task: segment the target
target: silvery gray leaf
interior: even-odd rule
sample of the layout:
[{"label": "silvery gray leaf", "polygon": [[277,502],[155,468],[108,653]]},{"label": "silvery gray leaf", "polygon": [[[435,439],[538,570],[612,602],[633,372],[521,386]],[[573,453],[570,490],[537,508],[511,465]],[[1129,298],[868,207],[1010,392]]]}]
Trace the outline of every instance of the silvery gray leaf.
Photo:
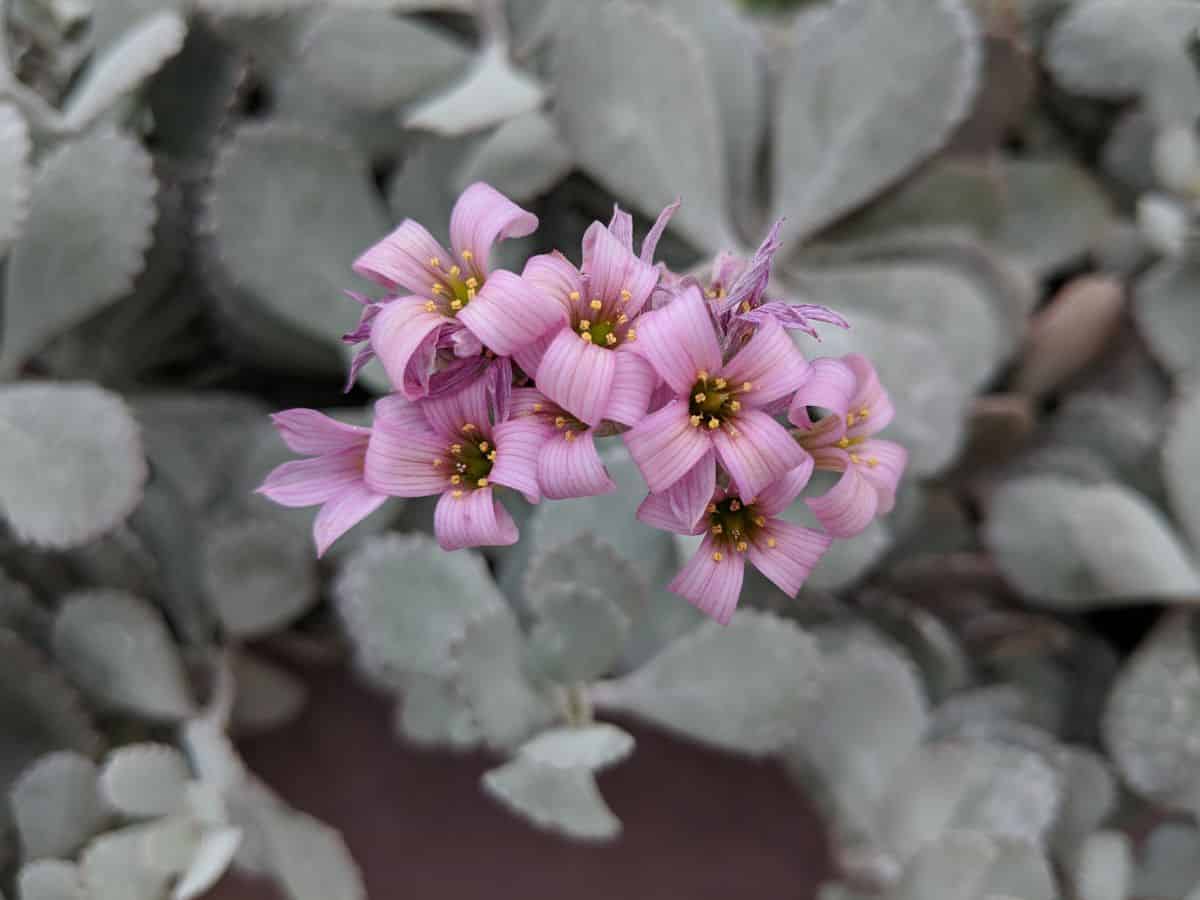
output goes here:
[{"label": "silvery gray leaf", "polygon": [[617,838],[622,826],[600,795],[592,773],[583,768],[559,768],[519,758],[483,775],[482,784],[485,791],[511,811],[537,826],[576,840],[591,842],[605,842]]},{"label": "silvery gray leaf", "polygon": [[[901,0],[883,5],[865,0],[840,0],[822,10],[798,18],[793,49],[776,91],[773,217],[787,217],[784,241],[786,250],[867,200],[939,149],[968,111],[977,87],[980,55],[975,25],[965,5],[957,0]],[[872,66],[862,66],[862,59],[872,59]]]},{"label": "silvery gray leaf", "polygon": [[1200,455],[1200,380],[1191,386],[1177,402],[1162,448],[1163,475],[1171,508],[1195,551],[1200,555],[1200,486],[1194,476],[1194,466]]},{"label": "silvery gray leaf", "polygon": [[704,744],[752,756],[763,756],[792,744],[806,724],[806,704],[818,693],[824,666],[813,638],[791,623],[766,613],[745,610],[735,613],[728,627],[709,621],[670,644],[639,669],[624,678],[594,685],[590,695],[598,708],[626,712]]},{"label": "silvery gray leaf", "polygon": [[[650,218],[678,198],[685,199],[672,224],[696,245],[710,251],[738,246],[728,211],[728,166],[721,143],[721,121],[714,79],[718,76],[707,67],[700,43],[676,24],[645,7],[621,0],[617,2],[577,4],[554,45],[555,110],[565,138],[582,168],[612,192]],[[664,110],[671,110],[672,128],[646,128],[643,123],[658,121]]]},{"label": "silvery gray leaf", "polygon": [[50,613],[37,602],[31,589],[26,585],[11,578],[0,567],[0,628],[9,630],[43,649],[46,645],[50,627]]},{"label": "silvery gray leaf", "polygon": [[390,683],[404,673],[411,672],[447,676],[457,669],[450,650],[464,637],[468,622],[506,607],[505,601],[493,582],[480,556],[472,550],[446,554],[427,535],[391,535],[373,538],[344,563],[334,589],[339,611],[353,641],[360,664],[373,676]]},{"label": "silvery gray leaf", "polygon": [[[83,137],[57,145],[41,162],[33,183],[29,212],[19,240],[14,243],[6,268],[3,351],[0,355],[0,372],[11,374],[49,339],[81,322],[129,291],[142,268],[156,217],[155,196],[158,188],[149,154],[133,139],[110,128],[101,128]],[[102,179],[94,177],[99,170],[106,174]]]},{"label": "silvery gray leaf", "polygon": [[1072,878],[1079,900],[1126,900],[1133,877],[1133,852],[1129,837],[1121,831],[1101,830],[1090,835],[1080,847],[1074,863]]},{"label": "silvery gray leaf", "polygon": [[999,897],[1011,897],[1023,900],[1058,900],[1060,892],[1054,872],[1042,849],[1036,844],[1017,839],[995,838],[997,854],[988,872],[980,893],[981,900],[994,900]]},{"label": "silvery gray leaf", "polygon": [[8,799],[20,841],[22,859],[28,861],[41,859],[70,857],[91,837],[100,830],[106,817],[98,790],[98,771],[92,760],[74,751],[59,751],[43,756],[21,774],[11,787]]},{"label": "silvery gray leaf", "polygon": [[171,900],[193,900],[207,893],[226,872],[239,848],[243,836],[241,829],[234,827],[223,827],[205,831],[202,836],[189,864],[172,889]]},{"label": "silvery gray leaf", "polygon": [[88,900],[161,900],[171,877],[169,873],[153,870],[147,863],[145,851],[146,826],[139,825],[108,832],[97,837],[85,847],[79,859],[79,864]]},{"label": "silvery gray leaf", "polygon": [[467,155],[456,175],[455,186],[460,191],[475,181],[485,181],[518,203],[530,202],[551,188],[569,173],[573,164],[573,156],[564,143],[553,120],[544,113],[536,110],[510,119],[500,125],[490,134],[474,141],[475,146]]},{"label": "silvery gray leaf", "polygon": [[439,31],[412,19],[399,18],[384,10],[331,8],[323,12],[310,23],[304,32],[300,64],[314,82],[340,101],[365,110],[387,110],[442,87],[464,67],[470,57],[462,48]]},{"label": "silvery gray leaf", "polygon": [[211,529],[206,542],[204,559],[208,601],[225,631],[233,637],[246,639],[263,636],[283,629],[307,612],[318,600],[318,583],[314,553],[310,541],[281,524],[266,519],[247,519],[222,523]]},{"label": "silvery gray leaf", "polygon": [[[551,596],[561,585],[581,585],[598,592],[606,599],[615,604],[631,619],[640,617],[645,601],[646,587],[639,577],[635,567],[605,540],[588,531],[581,531],[561,542],[542,548],[532,558],[524,575],[523,594],[526,608],[537,617],[553,617]],[[620,474],[625,474],[626,467],[632,468],[631,460],[615,466]],[[555,534],[554,528],[545,528],[545,538]],[[652,532],[641,532],[639,536],[649,538]],[[603,506],[601,512],[609,512]],[[597,524],[605,524],[601,518]]]},{"label": "silvery gray leaf", "polygon": [[180,658],[160,613],[139,598],[117,591],[94,590],[66,597],[55,619],[53,634],[54,653],[59,663],[85,693],[108,708],[152,719],[177,721],[193,713],[194,705]]},{"label": "silvery gray leaf", "polygon": [[137,424],[120,397],[89,383],[27,382],[0,387],[0,442],[6,454],[0,476],[0,511],[21,541],[57,548],[69,548],[96,538],[126,519],[140,501],[147,471]]},{"label": "silvery gray leaf", "polygon": [[1157,360],[1171,372],[1178,376],[1200,371],[1200,305],[1194,301],[1200,285],[1200,259],[1188,255],[1177,259],[1161,261],[1135,284],[1132,310],[1135,322]]},{"label": "silvery gray leaf", "polygon": [[935,843],[930,843],[920,849],[906,870],[900,884],[888,894],[888,900],[977,900],[985,889],[991,869],[997,858],[998,850],[995,841],[985,835],[968,831],[949,833]]},{"label": "silvery gray leaf", "polygon": [[265,811],[261,820],[272,872],[290,900],[365,900],[366,894],[361,873],[339,832],[309,815],[281,807],[274,810]]},{"label": "silvery gray leaf", "polygon": [[1118,800],[1118,786],[1107,759],[1094,751],[1079,746],[1064,746],[1054,752],[1051,759],[1060,773],[1063,783],[1063,794],[1061,807],[1051,835],[1050,845],[1057,858],[1065,864],[1071,860],[1088,835],[1097,830],[1116,809]]},{"label": "silvery gray leaf", "polygon": [[603,592],[583,582],[553,584],[537,595],[536,618],[529,635],[529,650],[532,664],[548,677],[565,684],[591,681],[612,671],[620,659],[629,636],[630,620],[627,614]]},{"label": "silvery gray leaf", "polygon": [[515,67],[509,59],[508,47],[500,43],[493,43],[482,48],[462,80],[430,98],[417,104],[405,114],[403,121],[406,128],[427,131],[447,137],[462,136],[500,124],[510,119],[533,112],[541,106],[546,96],[546,89],[535,77]]},{"label": "silvery gray leaf", "polygon": [[29,210],[31,179],[29,160],[32,148],[27,125],[22,115],[14,106],[6,102],[0,104],[0,252],[5,252],[10,244],[19,234]]},{"label": "silvery gray leaf", "polygon": [[182,15],[170,8],[157,12],[138,22],[93,60],[67,98],[63,110],[65,123],[70,129],[83,130],[122,98],[134,91],[169,59],[181,50],[187,31],[187,25]]},{"label": "silvery gray leaf", "polygon": [[127,818],[150,818],[170,815],[183,809],[187,784],[192,778],[186,759],[177,749],[168,745],[151,743],[138,743],[124,746],[111,752],[105,760],[99,783],[101,795],[109,808]]},{"label": "silvery gray leaf", "polygon": [[471,750],[483,741],[471,707],[463,696],[455,679],[413,674],[405,678],[404,696],[394,718],[395,728],[400,736],[418,746],[445,746],[457,750]]},{"label": "silvery gray leaf", "polygon": [[233,657],[232,665],[235,682],[235,699],[232,715],[232,728],[240,735],[263,733],[285,725],[301,714],[308,700],[308,689],[305,683],[287,670],[247,650],[239,650]]},{"label": "silvery gray leaf", "polygon": [[1132,885],[1132,897],[1192,897],[1189,893],[1200,881],[1200,830],[1190,824],[1168,822],[1157,826],[1146,837]]},{"label": "silvery gray leaf", "polygon": [[18,872],[16,881],[19,900],[88,900],[80,871],[74,863],[54,858],[27,863]]},{"label": "silvery gray leaf", "polygon": [[545,731],[521,746],[518,751],[518,756],[533,763],[563,769],[582,768],[591,772],[602,771],[625,760],[632,754],[635,744],[634,738],[622,729],[609,723],[594,723],[589,725],[560,727]]}]

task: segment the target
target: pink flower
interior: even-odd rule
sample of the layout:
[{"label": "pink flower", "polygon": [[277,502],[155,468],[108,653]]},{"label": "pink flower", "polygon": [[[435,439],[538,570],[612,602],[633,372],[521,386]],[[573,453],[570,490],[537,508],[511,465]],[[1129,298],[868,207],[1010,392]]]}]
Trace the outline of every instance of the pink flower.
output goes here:
[{"label": "pink flower", "polygon": [[668,207],[644,243],[641,259],[632,253],[632,225],[630,217],[617,209],[609,229],[597,221],[584,233],[582,269],[578,269],[558,251],[530,259],[522,276],[559,304],[564,326],[516,358],[524,370],[534,373],[537,386],[545,395],[582,422],[593,427],[605,420],[632,426],[645,414],[656,380],[653,371],[633,348],[638,335],[634,324],[658,284],[659,270],[649,260],[674,207]]},{"label": "pink flower", "polygon": [[[861,355],[851,354],[838,359],[818,359],[812,364],[810,377],[793,398],[788,419],[799,428],[794,432],[797,442],[811,454],[818,469],[842,472],[841,478],[825,495],[807,501],[823,526],[835,537],[849,537],[861,532],[876,516],[885,514],[893,508],[897,486],[907,463],[907,451],[897,443],[873,438],[894,418],[894,408],[871,363]],[[808,415],[808,407],[824,408],[829,414],[814,423]]]},{"label": "pink flower", "polygon": [[334,541],[385,502],[386,496],[367,487],[364,480],[364,462],[372,429],[344,424],[311,409],[290,409],[273,415],[272,419],[288,447],[295,452],[311,458],[284,463],[271,471],[257,491],[283,506],[302,507],[322,505],[312,528],[318,556],[322,556]]},{"label": "pink flower", "polygon": [[555,500],[594,496],[612,492],[616,488],[600,458],[595,445],[595,430],[560,407],[536,389],[523,388],[514,390],[512,398],[512,418],[539,430],[543,441],[537,456],[537,477],[542,496]]},{"label": "pink flower", "polygon": [[807,377],[808,364],[784,329],[772,320],[763,323],[736,356],[724,363],[711,313],[698,288],[692,285],[664,307],[642,318],[638,348],[674,395],[663,407],[643,418],[623,437],[652,494],[675,490],[674,503],[685,505],[689,523],[698,522],[715,487],[717,458],[729,474],[743,502],[752,503],[761,490],[807,460],[807,455],[765,408],[796,390]]},{"label": "pink flower", "polygon": [[814,466],[809,459],[760,491],[752,503],[747,501],[733,489],[716,489],[706,497],[705,516],[696,525],[680,519],[667,494],[650,494],[639,508],[638,519],[657,528],[685,534],[705,534],[698,550],[667,587],[722,624],[728,623],[738,603],[747,559],[791,598],[796,594],[831,543],[832,537],[778,518],[806,486]]},{"label": "pink flower", "polygon": [[404,497],[441,495],[435,510],[434,526],[439,545],[447,550],[486,545],[510,545],[518,540],[518,530],[510,515],[494,496],[494,484],[518,490],[532,503],[540,499],[537,472],[538,453],[545,440],[544,431],[534,423],[497,417],[493,423],[493,408],[485,380],[479,380],[456,392],[414,403],[396,393],[378,401],[375,406],[375,419],[366,452],[365,479],[370,488],[385,495]]},{"label": "pink flower", "polygon": [[561,322],[561,309],[511,271],[488,269],[491,247],[504,238],[529,236],[536,228],[539,220],[485,183],[474,183],[463,192],[452,212],[450,227],[452,252],[448,252],[423,226],[406,219],[395,231],[364,253],[354,264],[355,271],[392,291],[403,289],[407,294],[368,304],[358,328],[344,339],[352,343],[370,340],[352,364],[351,380],[372,356],[378,355],[394,387],[411,400],[457,388],[465,379],[460,372],[465,368],[472,377],[483,367],[479,357],[484,349],[500,357],[510,356]]}]

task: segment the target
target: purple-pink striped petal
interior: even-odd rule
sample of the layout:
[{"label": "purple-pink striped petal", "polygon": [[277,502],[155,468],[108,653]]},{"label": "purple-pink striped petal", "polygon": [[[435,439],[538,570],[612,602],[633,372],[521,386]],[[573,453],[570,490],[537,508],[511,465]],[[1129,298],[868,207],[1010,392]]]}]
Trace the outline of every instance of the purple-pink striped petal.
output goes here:
[{"label": "purple-pink striped petal", "polygon": [[[834,418],[839,424],[849,408],[858,384],[858,379],[853,369],[842,360],[829,358],[823,358],[812,361],[807,378],[797,391],[790,406],[788,416],[790,422],[800,428],[812,429],[814,424],[808,413],[809,406],[824,409],[834,414]],[[826,439],[837,441],[844,433],[844,427],[840,427]]]},{"label": "purple-pink striped petal", "polygon": [[642,419],[646,413],[654,390],[659,382],[656,374],[648,362],[634,351],[628,343],[615,350],[615,371],[607,406],[603,418],[631,427]]},{"label": "purple-pink striped petal", "polygon": [[693,468],[666,491],[648,496],[639,507],[637,515],[638,519],[654,527],[680,534],[698,534],[704,530],[707,507],[712,502],[716,488],[716,464],[714,451],[709,451]]},{"label": "purple-pink striped petal", "polygon": [[360,256],[352,266],[355,272],[391,290],[401,289],[423,297],[432,297],[431,285],[442,277],[431,265],[430,260],[437,259],[444,265],[448,259],[448,253],[426,228],[413,220],[407,218],[392,232]]},{"label": "purple-pink striped petal", "polygon": [[751,563],[765,576],[790,597],[795,597],[813,569],[831,544],[832,538],[828,535],[779,519],[770,519],[767,525],[751,544],[748,553]]},{"label": "purple-pink striped petal", "polygon": [[287,446],[294,452],[309,456],[318,456],[356,447],[365,447],[370,434],[370,428],[342,423],[315,410],[302,408],[295,408],[282,411],[271,415],[272,421]]},{"label": "purple-pink striped petal", "polygon": [[544,497],[555,500],[594,496],[610,493],[616,489],[596,449],[592,430],[570,433],[574,435],[569,441],[564,433],[551,429],[551,434],[540,450],[537,468],[538,478]]},{"label": "purple-pink striped petal", "polygon": [[824,306],[812,304],[799,304],[776,300],[767,302],[746,312],[736,313],[736,320],[752,324],[759,324],[768,320],[774,320],[786,329],[802,331],[815,339],[820,340],[819,334],[812,322],[817,321],[827,323],[845,329],[850,327],[849,322],[843,317]]},{"label": "purple-pink striped petal", "polygon": [[525,237],[534,232],[538,226],[538,217],[518,205],[486,183],[477,182],[468,186],[460,196],[452,211],[450,223],[450,237],[453,248],[459,259],[478,276],[487,277],[489,273],[488,262],[492,247],[501,239]]},{"label": "purple-pink striped petal", "polygon": [[493,273],[483,285],[476,297],[457,313],[457,317],[494,353],[501,356],[509,356],[565,321],[561,308],[556,302],[540,290],[528,284],[519,276],[507,271],[500,270]]},{"label": "purple-pink striped petal", "polygon": [[584,291],[584,286],[581,273],[562,253],[556,250],[550,253],[535,256],[528,260],[521,276],[531,285],[551,298],[562,308],[565,318],[569,317],[580,301],[571,299],[573,294],[581,298]]},{"label": "purple-pink striped petal", "polygon": [[803,463],[792,469],[760,491],[755,501],[755,507],[759,514],[769,517],[777,516],[791,505],[808,484],[814,469],[814,459],[805,452]]},{"label": "purple-pink striped petal", "polygon": [[737,435],[731,435],[723,428],[712,431],[712,439],[721,462],[736,485],[744,503],[754,503],[758,493],[772,482],[786,475],[788,471],[804,464],[807,456],[783,426],[762,411],[750,410],[739,414],[731,423],[737,428]]},{"label": "purple-pink striped petal", "polygon": [[643,240],[640,255],[641,261],[648,265],[653,264],[653,258],[656,252],[657,246],[671,219],[680,206],[682,202],[677,199],[663,209]]},{"label": "purple-pink striped petal", "polygon": [[487,377],[481,377],[451,392],[422,400],[419,405],[431,431],[448,443],[460,438],[466,425],[473,426],[483,437],[491,434],[491,426],[488,383]]},{"label": "purple-pink striped petal", "polygon": [[809,365],[787,332],[777,323],[770,321],[760,326],[752,338],[726,365],[721,374],[734,386],[749,382],[752,388],[738,397],[744,405],[760,407],[790,394],[803,384],[808,375]]},{"label": "purple-pink striped petal", "polygon": [[722,363],[720,347],[710,313],[698,288],[690,286],[664,307],[637,319],[638,338],[635,347],[678,395],[688,395],[700,371],[716,374]]},{"label": "purple-pink striped petal", "polygon": [[[852,438],[872,436],[882,430],[893,420],[895,413],[894,407],[873,366],[865,357],[859,354],[848,354],[841,359],[854,371],[859,386],[850,404],[850,409],[847,415],[847,435]],[[855,416],[855,424],[850,424],[849,414]]]},{"label": "purple-pink striped petal", "polygon": [[[846,461],[846,469],[831,489],[822,496],[805,500],[808,505],[827,532],[834,537],[843,538],[852,537],[862,532],[876,516],[879,508],[879,493],[869,481],[862,476],[861,468]],[[843,451],[823,451],[823,456],[833,453]]]},{"label": "purple-pink striped petal", "polygon": [[737,605],[744,577],[745,555],[721,551],[710,536],[706,536],[698,550],[669,584],[668,589],[681,596],[722,625],[728,624]]},{"label": "purple-pink striped petal", "polygon": [[444,460],[449,444],[447,436],[437,434],[430,429],[421,408],[398,395],[392,395],[377,401],[371,437],[367,447],[365,463],[365,484],[375,492],[400,497],[419,497],[438,493],[448,487],[450,474]]},{"label": "purple-pink striped petal", "polygon": [[304,507],[324,503],[339,492],[361,482],[363,478],[363,451],[357,447],[327,455],[283,463],[272,470],[257,491],[278,504],[289,507]]},{"label": "purple-pink striped petal", "polygon": [[652,493],[664,492],[692,470],[712,448],[712,441],[706,429],[697,428],[691,424],[687,402],[676,398],[658,411],[648,415],[623,436],[632,457]]},{"label": "purple-pink striped petal", "polygon": [[877,515],[885,515],[893,509],[897,487],[907,465],[908,453],[904,447],[891,441],[876,439],[869,439],[854,447],[853,452],[863,461],[858,465],[862,476],[874,488],[879,498]]},{"label": "purple-pink striped petal", "polygon": [[436,351],[441,332],[450,322],[439,313],[426,311],[424,299],[416,297],[405,297],[387,303],[372,322],[371,347],[382,363],[393,386],[408,398],[414,400],[427,395],[436,360]]},{"label": "purple-pink striped petal", "polygon": [[561,329],[548,347],[538,368],[535,379],[537,386],[552,400],[583,422],[590,425],[598,425],[603,418],[610,398],[616,369],[616,354],[613,350],[604,349],[584,341],[570,329]]},{"label": "purple-pink striped petal", "polygon": [[318,557],[322,557],[332,544],[347,531],[377,509],[388,499],[386,495],[373,492],[363,484],[357,483],[338,493],[325,502],[315,519],[313,525],[313,535]]},{"label": "purple-pink striped petal", "polygon": [[434,516],[434,532],[440,547],[446,551],[482,546],[508,546],[516,543],[519,536],[517,527],[511,516],[495,497],[491,487],[462,492],[457,498],[452,491],[443,493],[436,506]]},{"label": "purple-pink striped petal", "polygon": [[621,209],[618,204],[614,204],[613,215],[607,228],[620,245],[632,253],[633,249],[633,218],[631,214]]},{"label": "purple-pink striped petal", "polygon": [[728,286],[726,295],[720,302],[719,307],[722,312],[728,312],[734,310],[744,302],[757,305],[768,285],[773,257],[780,247],[779,235],[784,221],[779,219],[772,227],[748,264]]},{"label": "purple-pink striped petal", "polygon": [[523,418],[500,423],[493,428],[497,457],[492,467],[489,478],[492,482],[509,487],[522,493],[529,502],[538,503],[541,495],[538,478],[538,457],[549,436],[547,426],[533,418]]},{"label": "purple-pink striped petal", "polygon": [[510,404],[509,418],[517,419],[544,413],[554,404],[539,390],[531,387],[513,388]]},{"label": "purple-pink striped petal", "polygon": [[632,318],[644,306],[658,282],[659,272],[657,268],[643,262],[604,226],[596,221],[585,233],[583,241],[583,272],[590,278],[589,295],[614,303],[623,298],[622,291],[628,291],[629,296],[619,308]]}]

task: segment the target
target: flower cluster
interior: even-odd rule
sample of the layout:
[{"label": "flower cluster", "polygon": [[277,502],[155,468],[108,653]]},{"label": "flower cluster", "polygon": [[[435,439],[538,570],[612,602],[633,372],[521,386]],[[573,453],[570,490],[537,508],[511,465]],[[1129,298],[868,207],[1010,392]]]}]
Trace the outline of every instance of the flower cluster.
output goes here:
[{"label": "flower cluster", "polygon": [[[635,254],[632,217],[618,208],[608,226],[595,221],[584,235],[579,267],[558,251],[529,258],[520,274],[489,265],[496,242],[533,233],[538,219],[483,182],[468,187],[452,210],[449,251],[419,224],[408,219],[355,263],[354,269],[388,292],[379,302],[363,299],[363,320],[345,340],[362,345],[351,366],[351,382],[368,359],[379,357],[395,391],[376,403],[371,428],[351,427],[304,408],[285,411],[273,417],[289,448],[310,458],[285,463],[270,473],[259,492],[287,506],[322,505],[313,529],[319,553],[390,497],[439,496],[433,522],[443,549],[516,543],[518,527],[495,493],[507,487],[533,503],[598,495],[615,489],[597,449],[597,439],[621,436],[649,488],[637,518],[657,528],[702,537],[699,549],[669,587],[720,622],[728,622],[739,598],[746,560],[793,597],[834,538],[854,536],[891,507],[907,458],[902,446],[874,437],[893,417],[893,408],[870,363],[860,356],[807,361],[789,331],[816,333],[813,323],[847,324],[827,308],[767,298],[778,225],[750,260],[722,254],[714,263],[710,282],[673,273],[652,258],[675,207],[665,209]],[[797,525],[784,516],[818,468],[841,474],[827,494],[806,500],[823,531]]]}]

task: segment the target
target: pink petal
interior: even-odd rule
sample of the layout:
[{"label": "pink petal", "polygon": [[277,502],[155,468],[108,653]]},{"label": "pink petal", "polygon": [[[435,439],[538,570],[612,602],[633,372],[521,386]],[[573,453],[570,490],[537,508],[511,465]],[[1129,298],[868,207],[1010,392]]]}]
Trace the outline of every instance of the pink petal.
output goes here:
[{"label": "pink petal", "polygon": [[[833,541],[830,536],[780,519],[770,519],[767,525],[749,548],[748,553],[751,562],[759,571],[790,597],[795,597],[811,572]],[[774,539],[775,546],[770,546],[767,539]]]},{"label": "pink petal", "polygon": [[721,366],[721,351],[708,308],[698,288],[690,286],[665,306],[637,319],[638,338],[635,347],[650,363],[662,379],[667,382],[677,395],[688,395],[701,370],[715,375]]},{"label": "pink petal", "polygon": [[[890,398],[880,382],[874,367],[864,356],[857,354],[848,354],[841,359],[854,371],[858,382],[858,388],[851,401],[849,413],[857,416],[856,424],[848,426],[847,435],[851,437],[866,437],[877,433],[885,428],[894,419],[895,411]],[[863,417],[862,410],[867,410],[867,416]]]},{"label": "pink petal", "polygon": [[537,419],[527,418],[507,421],[496,425],[493,430],[497,455],[489,476],[492,482],[518,490],[533,504],[540,500],[540,490],[538,478],[538,461],[539,453],[548,440],[553,429]]},{"label": "pink petal", "polygon": [[670,220],[681,205],[681,201],[677,200],[665,207],[659,215],[656,221],[643,240],[640,256],[641,261],[646,264],[652,264],[655,253],[659,242],[668,225]]},{"label": "pink petal", "polygon": [[630,345],[624,345],[615,351],[615,372],[604,418],[628,426],[635,425],[646,413],[653,391],[659,382],[656,374],[648,362],[631,349]]},{"label": "pink petal", "polygon": [[809,364],[786,331],[777,322],[769,321],[762,324],[748,343],[726,364],[721,373],[734,387],[747,382],[753,385],[751,389],[738,396],[744,405],[760,407],[791,394],[804,383],[809,371]]},{"label": "pink petal", "polygon": [[690,472],[712,448],[712,440],[707,430],[695,427],[691,424],[687,402],[676,399],[657,411],[648,415],[623,436],[626,444],[652,494],[665,491]]},{"label": "pink petal", "polygon": [[558,250],[551,253],[535,256],[528,260],[523,271],[522,276],[527,282],[543,292],[561,306],[566,316],[570,316],[581,301],[571,299],[572,293],[581,298],[585,288],[579,270]]},{"label": "pink petal", "polygon": [[[728,624],[737,605],[743,581],[745,560],[743,554],[731,553],[719,549],[710,536],[706,536],[697,551],[670,583],[668,589],[683,597],[722,625]],[[713,558],[715,553],[722,555],[719,562]]]},{"label": "pink petal", "polygon": [[561,308],[556,302],[540,290],[528,284],[519,276],[500,269],[489,276],[476,297],[458,312],[457,317],[491,350],[499,356],[509,356],[565,321]]},{"label": "pink petal", "polygon": [[521,369],[525,373],[532,377],[537,371],[548,348],[562,328],[550,330],[537,339],[514,352],[513,359]]},{"label": "pink petal", "polygon": [[749,301],[751,305],[757,305],[768,285],[773,257],[780,248],[779,234],[783,225],[783,220],[779,220],[772,227],[752,258],[731,282],[726,285],[727,292],[725,297],[719,302],[722,313],[732,311],[745,302]]},{"label": "pink petal", "polygon": [[680,534],[697,534],[704,531],[707,507],[712,502],[716,488],[716,466],[714,453],[710,450],[691,470],[666,491],[648,496],[639,507],[637,514],[638,519],[654,527]]},{"label": "pink petal", "polygon": [[510,419],[518,419],[550,412],[551,418],[558,413],[550,411],[558,408],[536,388],[526,387],[513,389],[510,405]]},{"label": "pink petal", "polygon": [[808,456],[783,426],[761,411],[749,410],[738,414],[733,423],[739,432],[733,437],[723,428],[712,431],[712,438],[721,462],[735,483],[744,503],[754,503],[760,491],[795,468],[804,464]]},{"label": "pink petal", "polygon": [[376,493],[360,483],[352,486],[331,497],[322,507],[314,521],[313,532],[318,557],[323,556],[330,546],[347,531],[377,509],[388,499],[386,495]]},{"label": "pink petal", "polygon": [[[815,426],[808,414],[807,407],[814,407],[827,410],[833,414],[833,419],[839,423],[849,408],[857,387],[858,379],[853,369],[842,360],[822,358],[811,362],[807,379],[797,391],[789,409],[789,421],[801,428],[810,429]],[[840,429],[828,439],[835,442],[843,436],[845,429]]]},{"label": "pink petal", "polygon": [[614,204],[613,214],[607,229],[621,245],[631,253],[633,252],[633,218],[631,214],[620,209],[619,205]]},{"label": "pink petal", "polygon": [[371,347],[382,363],[393,386],[408,398],[414,400],[427,395],[435,364],[437,344],[441,331],[451,323],[439,313],[425,311],[425,301],[417,297],[405,297],[387,303],[373,321],[370,341]]},{"label": "pink petal", "polygon": [[364,447],[370,434],[369,428],[345,424],[312,409],[296,408],[272,414],[271,419],[287,446],[294,452],[309,456],[319,456],[355,447]]},{"label": "pink petal", "polygon": [[430,260],[435,258],[445,264],[449,258],[448,253],[423,225],[407,218],[390,234],[359,257],[352,266],[355,272],[392,290],[399,288],[422,297],[432,297],[431,285],[442,277],[430,264]]},{"label": "pink petal", "polygon": [[450,473],[443,459],[448,451],[449,439],[430,430],[421,408],[397,394],[376,401],[375,416],[365,462],[365,484],[376,492],[399,497],[418,497],[439,493],[447,487]]},{"label": "pink petal", "polygon": [[616,366],[616,355],[613,350],[604,349],[584,341],[570,329],[561,329],[547,349],[536,374],[535,383],[547,396],[581,421],[592,426],[600,424],[611,395]]},{"label": "pink petal", "polygon": [[537,465],[538,478],[544,497],[557,500],[602,495],[614,491],[616,486],[609,476],[596,449],[592,429],[574,433],[572,440],[567,440],[565,434],[553,430],[540,452]]},{"label": "pink petal", "polygon": [[480,546],[508,546],[516,543],[519,537],[517,527],[510,514],[495,498],[492,488],[483,488],[464,492],[456,498],[452,492],[443,493],[436,506],[434,516],[434,530],[440,547],[447,551]]},{"label": "pink petal", "polygon": [[483,352],[484,346],[481,339],[463,325],[455,330],[447,329],[449,340],[455,357],[462,359],[478,356]]},{"label": "pink petal", "polygon": [[658,269],[641,261],[616,237],[600,223],[594,223],[586,232],[583,241],[583,272],[590,277],[590,295],[614,303],[623,298],[622,291],[628,291],[630,296],[620,308],[632,318],[646,303],[658,282],[659,276]]},{"label": "pink petal", "polygon": [[480,377],[466,385],[436,397],[431,397],[420,402],[419,407],[428,424],[428,428],[448,445],[461,437],[464,425],[473,425],[480,435],[488,436],[491,432],[491,420],[488,396],[488,378]]},{"label": "pink petal", "polygon": [[[488,260],[494,244],[503,239],[524,237],[534,232],[538,226],[538,217],[520,207],[485,182],[476,182],[466,188],[453,208],[450,223],[450,239],[456,255],[471,267],[477,276],[488,277]],[[467,250],[471,255],[469,262],[462,252]]]},{"label": "pink petal", "polygon": [[852,537],[862,532],[876,516],[879,506],[879,494],[869,481],[863,477],[859,466],[847,465],[840,479],[826,494],[806,501],[826,531],[834,537],[843,538]]},{"label": "pink petal", "polygon": [[790,470],[783,476],[760,491],[755,501],[756,510],[762,515],[770,517],[777,516],[791,505],[808,484],[814,469],[814,460],[806,452],[803,464]]},{"label": "pink petal", "polygon": [[895,494],[900,480],[907,464],[908,452],[903,446],[890,441],[875,439],[869,439],[853,448],[854,452],[864,462],[858,467],[862,476],[875,490],[879,497],[877,515],[884,515],[891,511],[895,503]]},{"label": "pink petal", "polygon": [[283,463],[271,471],[257,491],[278,504],[289,507],[304,507],[323,503],[341,491],[361,482],[363,478],[363,451],[357,447],[328,455]]}]

